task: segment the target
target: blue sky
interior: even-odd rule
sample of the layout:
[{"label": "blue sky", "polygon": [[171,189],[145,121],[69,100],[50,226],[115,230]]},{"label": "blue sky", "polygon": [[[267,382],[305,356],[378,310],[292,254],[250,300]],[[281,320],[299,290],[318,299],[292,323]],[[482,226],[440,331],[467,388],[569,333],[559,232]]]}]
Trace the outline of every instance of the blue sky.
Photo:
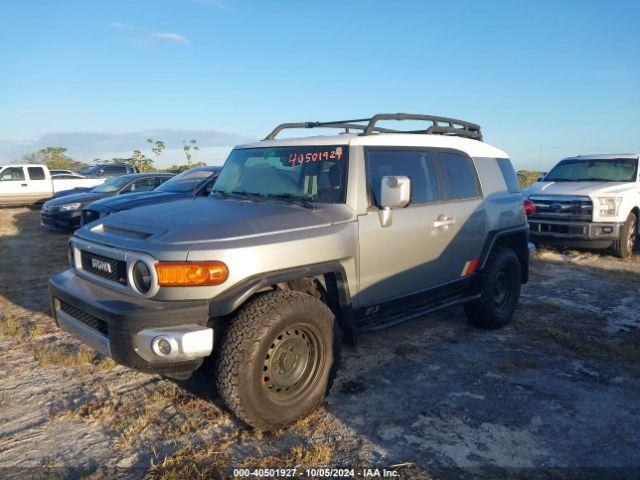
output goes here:
[{"label": "blue sky", "polygon": [[0,161],[4,163],[45,145],[68,147],[71,154],[82,160],[126,154],[144,146],[147,136],[163,137],[170,148],[160,159],[160,166],[180,162],[180,140],[196,138],[203,147],[197,159],[213,164],[222,162],[232,144],[262,137],[279,122],[355,118],[381,112],[432,113],[481,123],[486,141],[509,152],[517,169],[547,169],[563,156],[584,153],[640,151],[640,1],[527,1],[368,1],[116,0],[86,0],[68,1],[2,0],[0,10]]}]

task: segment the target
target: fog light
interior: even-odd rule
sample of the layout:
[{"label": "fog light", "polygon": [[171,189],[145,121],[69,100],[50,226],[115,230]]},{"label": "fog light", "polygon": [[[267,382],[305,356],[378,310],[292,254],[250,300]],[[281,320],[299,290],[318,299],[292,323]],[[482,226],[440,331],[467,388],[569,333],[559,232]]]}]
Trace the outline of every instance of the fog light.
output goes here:
[{"label": "fog light", "polygon": [[155,354],[162,357],[166,357],[176,352],[177,348],[177,344],[173,338],[166,336],[158,336],[153,339],[152,344],[152,349]]},{"label": "fog light", "polygon": [[613,229],[612,227],[602,227],[602,232],[605,233],[612,233]]}]

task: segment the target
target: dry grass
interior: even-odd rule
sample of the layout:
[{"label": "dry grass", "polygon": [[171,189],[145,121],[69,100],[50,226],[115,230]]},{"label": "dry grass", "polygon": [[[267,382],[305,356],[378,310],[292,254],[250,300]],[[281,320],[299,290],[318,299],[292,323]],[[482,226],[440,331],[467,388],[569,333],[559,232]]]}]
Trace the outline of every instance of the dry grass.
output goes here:
[{"label": "dry grass", "polygon": [[552,325],[517,322],[515,327],[530,332],[542,337],[551,339],[563,346],[568,348],[582,356],[599,360],[622,360],[628,362],[635,367],[640,360],[640,343],[637,338],[631,337],[626,337],[623,339],[610,339],[606,340],[590,338],[583,335],[568,331]]},{"label": "dry grass", "polygon": [[0,341],[7,339],[14,339],[17,337],[22,337],[26,331],[23,322],[18,321],[13,315],[9,314],[4,314],[0,319]]},{"label": "dry grass", "polygon": [[73,367],[88,364],[93,362],[97,354],[93,352],[78,346],[65,344],[48,344],[50,345],[39,346],[37,345],[32,347],[32,352],[36,361],[42,366],[52,366]]}]

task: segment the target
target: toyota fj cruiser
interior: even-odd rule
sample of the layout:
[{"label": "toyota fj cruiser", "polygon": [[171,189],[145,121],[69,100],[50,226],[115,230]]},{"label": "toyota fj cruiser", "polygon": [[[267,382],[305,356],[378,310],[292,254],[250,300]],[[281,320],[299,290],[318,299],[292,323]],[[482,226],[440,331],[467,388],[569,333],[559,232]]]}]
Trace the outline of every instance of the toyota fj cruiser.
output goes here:
[{"label": "toyota fj cruiser", "polygon": [[[318,407],[331,385],[337,366],[343,332],[354,342],[360,333],[379,329],[450,306],[463,305],[470,322],[484,328],[499,328],[510,322],[523,284],[528,280],[529,252],[527,220],[517,178],[506,153],[483,143],[480,127],[469,122],[425,115],[381,114],[370,118],[345,121],[281,124],[262,141],[236,147],[229,156],[211,195],[117,213],[85,225],[69,242],[69,270],[50,278],[50,295],[57,325],[117,362],[139,370],[179,378],[188,377],[209,355],[215,355],[215,380],[222,399],[238,417],[257,428],[270,429],[285,425]],[[338,135],[276,140],[282,129],[323,127],[346,130]],[[419,129],[401,130],[379,125],[402,119],[428,123]]]}]

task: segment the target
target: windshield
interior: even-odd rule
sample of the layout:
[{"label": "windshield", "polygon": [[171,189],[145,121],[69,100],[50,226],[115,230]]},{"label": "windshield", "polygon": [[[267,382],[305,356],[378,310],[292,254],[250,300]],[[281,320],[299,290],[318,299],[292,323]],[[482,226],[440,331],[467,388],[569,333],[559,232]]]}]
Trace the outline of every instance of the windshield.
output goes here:
[{"label": "windshield", "polygon": [[310,202],[339,203],[345,202],[347,153],[347,146],[299,146],[293,147],[238,149],[231,152],[215,185],[215,192],[222,194],[241,194],[286,199],[302,198]]},{"label": "windshield", "polygon": [[606,182],[632,182],[636,180],[637,168],[638,161],[635,159],[618,159],[606,160],[602,159],[580,160],[571,159],[562,161],[549,172],[543,181],[548,182],[552,181],[563,182],[597,181]]},{"label": "windshield", "polygon": [[187,193],[199,188],[203,181],[211,177],[215,173],[209,170],[188,170],[183,172],[167,181],[155,190],[157,191],[179,193]]},{"label": "windshield", "polygon": [[92,190],[93,192],[106,193],[110,193],[115,192],[130,182],[131,178],[121,176],[119,177],[115,177],[111,179],[100,185]]}]

